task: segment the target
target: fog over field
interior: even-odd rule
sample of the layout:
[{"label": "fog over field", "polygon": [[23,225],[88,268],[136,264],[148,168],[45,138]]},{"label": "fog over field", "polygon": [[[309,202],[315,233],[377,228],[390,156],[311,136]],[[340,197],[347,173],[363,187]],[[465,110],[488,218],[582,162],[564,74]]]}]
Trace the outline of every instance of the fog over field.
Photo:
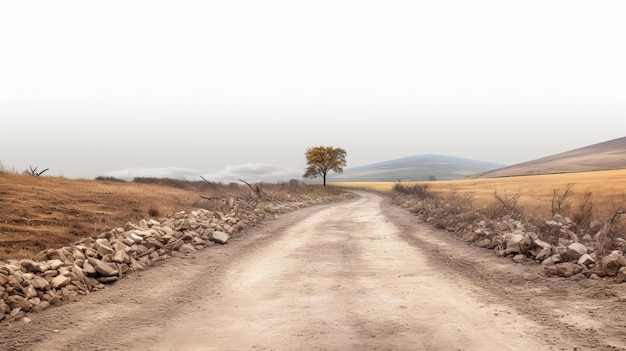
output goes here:
[{"label": "fog over field", "polygon": [[624,136],[626,125],[626,47],[621,45],[626,28],[624,1],[469,1],[319,1],[313,2],[271,1],[110,1],[106,2],[62,1],[4,2],[0,7],[0,45],[0,163],[19,172],[29,167],[50,168],[49,174],[73,178],[155,176],[198,179],[201,174],[212,180],[285,180],[301,176],[305,167],[304,151],[310,146],[327,145],[345,148],[349,168],[419,154],[443,154],[505,164],[514,164]]}]

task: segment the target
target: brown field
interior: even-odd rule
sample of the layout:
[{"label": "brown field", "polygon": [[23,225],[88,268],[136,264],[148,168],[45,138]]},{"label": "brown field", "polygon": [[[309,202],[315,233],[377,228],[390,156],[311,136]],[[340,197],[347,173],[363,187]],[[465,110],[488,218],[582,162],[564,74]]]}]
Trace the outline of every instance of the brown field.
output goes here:
[{"label": "brown field", "polygon": [[[409,183],[427,185],[429,190],[444,197],[457,197],[468,198],[475,207],[489,206],[495,202],[495,191],[503,196],[506,191],[507,196],[520,195],[519,204],[526,214],[534,218],[547,218],[551,216],[551,206],[554,190],[563,190],[571,183],[573,193],[568,204],[573,208],[579,203],[586,192],[591,192],[595,219],[601,220],[608,217],[619,208],[626,209],[626,169],[618,170],[544,175],[498,178],[474,179]],[[378,183],[332,183],[332,185],[350,188],[368,189],[383,192],[391,192],[396,183],[392,182],[380,182]]]},{"label": "brown field", "polygon": [[[28,258],[45,249],[63,246],[89,236],[94,236],[111,229],[122,226],[128,221],[137,222],[142,219],[158,218],[171,215],[179,211],[188,211],[195,207],[214,209],[224,205],[218,200],[207,200],[199,198],[201,194],[219,198],[227,193],[242,197],[250,196],[250,192],[245,184],[212,184],[201,182],[185,182],[168,179],[143,179],[141,183],[91,180],[71,180],[63,178],[20,175],[0,172],[0,262],[9,259]],[[289,194],[294,194],[294,189],[287,191],[286,186],[272,185],[264,185],[263,190],[279,199],[286,199]],[[299,185],[295,192],[320,193],[321,186]]]}]

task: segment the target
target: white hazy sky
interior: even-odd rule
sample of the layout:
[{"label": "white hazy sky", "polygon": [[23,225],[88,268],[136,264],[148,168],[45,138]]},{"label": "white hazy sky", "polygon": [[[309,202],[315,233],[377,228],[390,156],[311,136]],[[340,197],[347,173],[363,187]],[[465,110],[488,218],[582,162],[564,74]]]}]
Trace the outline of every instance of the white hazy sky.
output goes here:
[{"label": "white hazy sky", "polygon": [[349,167],[417,154],[436,153],[513,164],[626,135],[626,23],[626,1],[499,1],[270,1],[0,1],[0,162],[21,172],[30,165],[51,169],[49,174],[84,178],[135,171],[188,175],[205,174],[212,178],[251,177],[260,172],[281,179],[301,175],[305,167],[304,151],[310,146],[330,145],[347,149]]}]

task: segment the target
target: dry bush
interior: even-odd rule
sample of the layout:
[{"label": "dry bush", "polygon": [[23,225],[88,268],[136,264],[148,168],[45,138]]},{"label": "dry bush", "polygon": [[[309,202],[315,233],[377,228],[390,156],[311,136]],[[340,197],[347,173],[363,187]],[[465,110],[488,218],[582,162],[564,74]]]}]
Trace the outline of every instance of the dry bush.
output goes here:
[{"label": "dry bush", "polygon": [[597,253],[600,258],[608,254],[613,250],[617,248],[615,245],[616,243],[616,239],[625,239],[623,228],[621,224],[622,218],[626,214],[626,210],[620,208],[614,210],[614,211],[610,218],[607,219],[603,227],[595,236],[596,241]]},{"label": "dry bush", "polygon": [[0,160],[0,174],[9,173],[13,174],[17,174],[18,173],[16,169],[8,167],[4,162]]},{"label": "dry bush", "polygon": [[590,224],[594,217],[594,212],[593,197],[591,192],[585,192],[582,198],[569,216],[576,225],[583,228],[589,228]]},{"label": "dry bush", "polygon": [[160,216],[160,212],[158,208],[154,206],[151,206],[148,210],[148,215],[151,217],[158,217]]},{"label": "dry bush", "polygon": [[459,214],[470,212],[474,209],[474,194],[471,193],[463,194],[453,191],[442,195],[443,201],[454,205],[451,211],[452,213]]},{"label": "dry bush", "polygon": [[516,218],[521,218],[523,214],[522,207],[518,204],[521,196],[519,192],[515,193],[511,193],[506,190],[500,192],[496,189],[493,194],[494,200],[490,206],[484,206],[481,211],[486,215],[492,218],[499,218],[507,215]]},{"label": "dry bush", "polygon": [[436,198],[435,194],[429,190],[429,185],[421,183],[415,183],[409,184],[398,182],[393,186],[393,191],[403,194],[408,195],[413,195],[423,199],[432,199]]},{"label": "dry bush", "polygon": [[122,179],[117,178],[110,176],[99,176],[94,179],[100,181],[118,182],[125,183],[126,181]]},{"label": "dry bush", "polygon": [[552,216],[558,215],[563,215],[565,211],[569,211],[569,205],[567,202],[569,198],[573,193],[573,189],[574,183],[568,183],[564,189],[560,189],[554,188],[553,191],[552,202],[551,206]]}]

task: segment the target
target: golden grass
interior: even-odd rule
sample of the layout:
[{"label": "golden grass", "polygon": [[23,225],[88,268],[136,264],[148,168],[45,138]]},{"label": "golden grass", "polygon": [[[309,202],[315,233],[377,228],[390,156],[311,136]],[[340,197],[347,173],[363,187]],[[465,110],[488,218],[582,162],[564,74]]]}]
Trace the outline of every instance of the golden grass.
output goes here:
[{"label": "golden grass", "polygon": [[380,192],[385,193],[391,193],[396,183],[394,182],[333,182],[328,185],[344,188],[355,189],[360,189]]},{"label": "golden grass", "polygon": [[51,177],[38,177],[10,174],[0,174],[0,260],[28,257],[46,248],[67,244],[87,236],[92,236],[122,225],[127,222],[150,218],[150,213],[165,216],[181,210],[189,210],[193,202],[197,200],[197,193],[189,190],[145,184],[106,182],[91,180],[73,180]]},{"label": "golden grass", "polygon": [[[618,170],[574,173],[498,178],[453,180],[449,181],[419,182],[419,184],[426,184],[430,190],[444,197],[455,196],[471,196],[474,207],[480,207],[494,203],[496,191],[502,195],[506,191],[507,195],[520,194],[519,204],[533,216],[544,218],[551,215],[551,205],[553,193],[556,188],[562,190],[569,184],[573,184],[572,189],[574,193],[570,199],[571,206],[575,206],[586,192],[591,192],[595,216],[599,219],[606,218],[618,208],[626,208],[626,169]],[[391,192],[396,183],[390,182],[374,182],[370,183],[332,183],[336,186],[365,189],[382,192]]]},{"label": "golden grass", "polygon": [[[211,184],[203,182],[186,182],[163,179],[144,179],[143,183],[88,180],[72,180],[54,177],[38,177],[0,172],[0,261],[11,259],[31,257],[44,249],[64,246],[88,236],[94,236],[111,229],[123,226],[127,221],[136,222],[142,219],[168,217],[179,211],[189,211],[194,208],[221,209],[227,205],[223,200],[228,193],[245,199],[251,195],[250,188],[242,184]],[[263,191],[279,200],[289,200],[296,196],[316,197],[329,195],[332,190],[313,185],[300,185],[295,187],[268,184],[263,186]],[[208,196],[216,200],[201,199],[200,194]]]}]

